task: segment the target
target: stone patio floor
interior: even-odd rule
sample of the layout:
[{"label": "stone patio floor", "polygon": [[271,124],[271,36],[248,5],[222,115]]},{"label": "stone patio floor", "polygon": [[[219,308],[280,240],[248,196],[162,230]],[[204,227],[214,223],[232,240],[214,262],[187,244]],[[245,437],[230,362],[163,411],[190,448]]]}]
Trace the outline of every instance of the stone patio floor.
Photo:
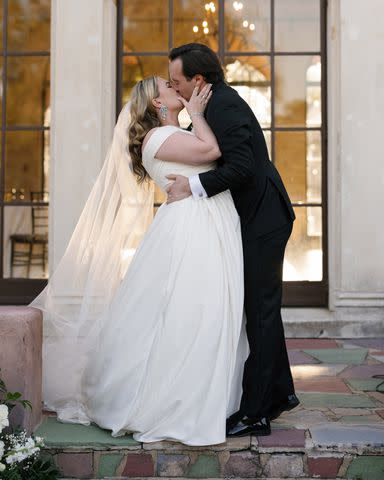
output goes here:
[{"label": "stone patio floor", "polygon": [[114,438],[108,432],[93,425],[89,427],[59,423],[50,413],[46,412],[42,423],[34,433],[45,438],[46,454],[53,455],[65,478],[239,478],[296,478],[348,478],[358,480],[384,480],[384,338],[366,339],[286,339],[297,393],[302,404],[292,411],[285,413],[272,423],[272,435],[265,437],[246,437],[238,439],[228,439],[227,443],[209,447],[189,447],[173,442],[163,442],[148,444],[138,443],[129,436]]}]

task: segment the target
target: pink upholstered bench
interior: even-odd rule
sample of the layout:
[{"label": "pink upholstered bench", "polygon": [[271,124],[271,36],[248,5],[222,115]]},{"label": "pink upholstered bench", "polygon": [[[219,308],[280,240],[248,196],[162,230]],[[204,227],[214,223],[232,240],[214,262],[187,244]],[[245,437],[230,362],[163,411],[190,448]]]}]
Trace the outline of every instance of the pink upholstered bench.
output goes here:
[{"label": "pink upholstered bench", "polygon": [[30,433],[41,422],[42,412],[42,312],[32,307],[14,306],[0,306],[0,374],[9,391],[22,393],[22,398],[29,400],[32,404],[32,412],[29,408],[23,409],[20,405],[14,408],[10,416],[11,426],[19,425]]}]

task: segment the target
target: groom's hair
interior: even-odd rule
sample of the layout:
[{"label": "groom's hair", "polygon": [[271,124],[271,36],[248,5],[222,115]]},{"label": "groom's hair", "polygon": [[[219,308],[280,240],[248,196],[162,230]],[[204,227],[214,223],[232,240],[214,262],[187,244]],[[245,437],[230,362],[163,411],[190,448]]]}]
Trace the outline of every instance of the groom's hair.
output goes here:
[{"label": "groom's hair", "polygon": [[172,49],[169,54],[169,59],[172,61],[178,58],[180,58],[182,62],[183,74],[190,81],[195,75],[200,74],[204,77],[205,81],[213,84],[225,80],[223,69],[217,56],[214,51],[204,44],[196,43],[189,43]]}]

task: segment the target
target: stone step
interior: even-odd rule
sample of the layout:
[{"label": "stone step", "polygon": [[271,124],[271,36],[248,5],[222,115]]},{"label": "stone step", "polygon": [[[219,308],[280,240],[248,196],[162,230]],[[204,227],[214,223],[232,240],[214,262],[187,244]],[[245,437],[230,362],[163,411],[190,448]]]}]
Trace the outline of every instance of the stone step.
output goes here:
[{"label": "stone step", "polygon": [[207,447],[189,447],[174,442],[138,443],[129,436],[113,438],[110,433],[93,425],[89,427],[59,423],[54,417],[46,417],[36,433],[46,438],[46,454],[53,456],[62,473],[64,478],[91,479],[101,478],[180,479],[206,478],[212,480],[221,478],[287,480],[317,478],[327,479],[384,480],[384,384],[380,376],[384,373],[384,338],[347,339],[297,338],[287,340],[287,344],[297,393],[301,402],[300,406],[281,415],[272,425],[272,434],[267,437],[247,437],[239,439],[230,439],[224,444]]},{"label": "stone step", "polygon": [[335,423],[316,425],[307,429],[284,428],[274,422],[271,436],[264,437],[248,437],[229,439],[223,444],[206,447],[190,447],[174,442],[138,443],[129,435],[116,438],[110,436],[109,432],[101,429],[94,425],[86,426],[60,423],[53,417],[47,417],[35,433],[45,438],[45,454],[53,457],[64,478],[89,479],[110,478],[146,478],[191,479],[196,478],[217,479],[221,478],[254,479],[344,478],[366,480],[384,480],[384,428],[373,425],[339,425]]}]

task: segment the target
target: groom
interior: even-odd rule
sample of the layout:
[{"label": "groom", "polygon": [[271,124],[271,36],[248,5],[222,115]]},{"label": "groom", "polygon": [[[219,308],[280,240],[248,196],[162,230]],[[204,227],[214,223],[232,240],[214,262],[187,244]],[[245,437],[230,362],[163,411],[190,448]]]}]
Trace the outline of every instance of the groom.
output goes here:
[{"label": "groom", "polygon": [[270,161],[263,133],[258,122],[248,104],[225,81],[222,67],[216,54],[206,46],[198,43],[192,43],[172,49],[169,55],[169,73],[172,87],[188,101],[195,86],[203,87],[207,82],[212,84],[212,95],[205,112],[205,118],[216,136],[222,154],[217,169],[188,178],[178,175],[172,175],[168,177],[173,183],[168,189],[168,204],[192,195],[197,199],[213,196],[229,188],[241,220],[244,258],[245,300],[244,306],[247,320],[246,327],[250,353],[244,365],[243,388],[240,410],[227,419],[227,436],[234,436],[270,434],[270,420],[300,404],[295,394],[287,353],[281,316],[282,274],[285,247],[290,236],[295,215],[288,195],[278,172]]}]

